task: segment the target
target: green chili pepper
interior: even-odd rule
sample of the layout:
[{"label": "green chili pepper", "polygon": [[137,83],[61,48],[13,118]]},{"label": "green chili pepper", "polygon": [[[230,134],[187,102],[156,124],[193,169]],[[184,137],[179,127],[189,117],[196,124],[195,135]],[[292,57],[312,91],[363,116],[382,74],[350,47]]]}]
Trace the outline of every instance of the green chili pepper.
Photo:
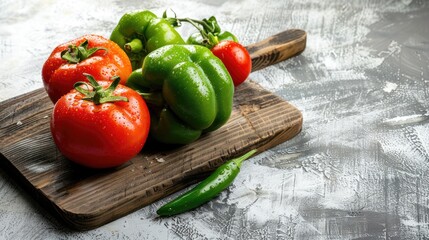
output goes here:
[{"label": "green chili pepper", "polygon": [[138,70],[134,71],[127,81],[126,85],[140,92],[149,105],[151,113],[151,135],[160,142],[172,144],[187,144],[199,138],[202,133],[212,131],[217,129],[227,122],[232,111],[234,87],[231,77],[220,59],[215,56],[210,50],[205,47],[196,45],[169,45],[160,48],[148,54],[144,60],[141,72]]},{"label": "green chili pepper", "polygon": [[161,216],[170,216],[182,213],[200,206],[210,200],[216,196],[230,185],[238,174],[240,170],[241,163],[248,158],[254,154],[257,150],[252,150],[238,158],[230,160],[222,165],[218,168],[207,178],[201,182],[191,190],[187,192],[170,202],[164,205],[157,210],[157,214]]},{"label": "green chili pepper", "polygon": [[140,68],[144,58],[147,54],[160,47],[171,44],[183,44],[185,43],[180,34],[176,31],[172,25],[172,23],[163,18],[159,18],[152,12],[146,10],[144,11],[131,12],[123,15],[111,34],[110,39],[118,44],[126,52],[130,59],[132,64],[133,70]]}]

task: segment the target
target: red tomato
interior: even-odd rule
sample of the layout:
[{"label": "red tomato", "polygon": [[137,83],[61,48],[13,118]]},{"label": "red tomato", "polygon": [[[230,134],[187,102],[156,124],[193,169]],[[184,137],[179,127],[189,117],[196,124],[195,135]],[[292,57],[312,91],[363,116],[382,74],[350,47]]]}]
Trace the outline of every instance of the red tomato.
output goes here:
[{"label": "red tomato", "polygon": [[[114,42],[101,36],[95,35],[86,35],[57,46],[43,65],[42,75],[44,86],[52,102],[55,103],[62,95],[66,94],[73,88],[73,84],[78,81],[87,81],[83,73],[91,74],[96,79],[105,80],[109,80],[114,76],[119,76],[123,85],[132,71],[131,63],[125,52]],[[71,56],[76,56],[75,61],[71,62],[62,57],[68,51]],[[87,45],[84,51],[77,47],[87,40]],[[89,55],[88,51],[97,48],[101,48]]]},{"label": "red tomato", "polygon": [[[113,92],[113,96],[121,96],[126,97],[129,101],[119,101],[96,104],[94,102],[82,99],[85,95],[75,90],[70,91],[69,93],[61,97],[54,106],[51,122],[51,132],[55,143],[62,154],[68,159],[81,165],[93,168],[106,168],[118,166],[129,160],[137,154],[142,148],[147,138],[150,124],[150,118],[148,109],[142,97],[135,91],[125,86],[119,84]],[[112,82],[106,81],[100,81],[99,83],[104,89]]]},{"label": "red tomato", "polygon": [[251,58],[247,50],[240,44],[236,42],[227,40],[228,41],[221,41],[212,48],[211,49],[214,55],[216,55],[224,64],[231,76],[233,80],[235,86],[237,86],[246,80],[249,75],[251,71],[252,65]]}]

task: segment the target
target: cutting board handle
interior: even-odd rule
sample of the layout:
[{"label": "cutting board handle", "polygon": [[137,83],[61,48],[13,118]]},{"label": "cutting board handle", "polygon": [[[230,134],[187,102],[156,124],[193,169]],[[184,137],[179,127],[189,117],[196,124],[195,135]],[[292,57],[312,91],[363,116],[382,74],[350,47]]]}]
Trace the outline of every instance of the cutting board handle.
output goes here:
[{"label": "cutting board handle", "polygon": [[251,57],[252,61],[252,72],[259,70],[287,59],[297,55],[301,53],[305,49],[306,45],[306,32],[300,29],[291,29],[279,33],[275,35],[256,43],[250,45],[246,47]]}]

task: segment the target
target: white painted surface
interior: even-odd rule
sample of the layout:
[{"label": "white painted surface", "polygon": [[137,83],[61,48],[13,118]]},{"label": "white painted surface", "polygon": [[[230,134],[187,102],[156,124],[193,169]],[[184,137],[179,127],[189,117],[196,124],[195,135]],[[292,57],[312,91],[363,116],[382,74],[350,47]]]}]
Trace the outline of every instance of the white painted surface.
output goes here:
[{"label": "white painted surface", "polygon": [[[122,14],[134,9],[149,9],[160,15],[166,8],[171,8],[181,17],[203,18],[215,15],[225,30],[233,31],[245,45],[259,41],[281,31],[292,28],[303,28],[308,34],[307,48],[300,56],[251,74],[252,79],[292,103],[302,111],[304,116],[304,130],[295,138],[245,162],[238,177],[232,186],[213,201],[194,211],[170,218],[158,219],[154,212],[159,206],[175,196],[169,197],[97,229],[86,232],[77,232],[69,230],[41,207],[4,170],[0,172],[0,239],[265,239],[422,239],[429,238],[429,91],[429,4],[425,0],[357,1],[329,1],[309,0],[289,1],[267,0],[206,1],[198,0],[170,1],[13,1],[8,0],[0,2],[0,100],[5,100],[41,87],[41,66],[56,45],[87,33],[93,33],[108,36]],[[180,30],[185,35],[190,33],[190,27]]]}]

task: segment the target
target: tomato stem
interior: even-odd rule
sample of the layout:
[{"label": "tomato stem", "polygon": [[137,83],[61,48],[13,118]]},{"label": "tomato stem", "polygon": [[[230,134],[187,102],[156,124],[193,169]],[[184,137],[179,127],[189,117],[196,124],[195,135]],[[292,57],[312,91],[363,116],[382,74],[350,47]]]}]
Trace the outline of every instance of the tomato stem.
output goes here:
[{"label": "tomato stem", "polygon": [[[120,81],[120,78],[117,76],[112,77],[112,83],[105,89],[96,81],[92,75],[84,73],[89,82],[90,83],[82,82],[76,82],[73,87],[79,92],[84,95],[83,100],[91,101],[97,105],[109,102],[126,101],[127,103],[128,99],[126,97],[113,95],[113,93]],[[81,85],[87,85],[86,89],[82,88]]]},{"label": "tomato stem", "polygon": [[219,43],[219,41],[217,35],[219,35],[221,31],[221,29],[215,17],[213,16],[208,19],[199,20],[195,19],[187,18],[177,18],[175,13],[173,12],[174,13],[174,17],[167,17],[167,12],[165,11],[163,15],[163,18],[167,19],[173,26],[181,26],[182,21],[183,22],[187,22],[194,26],[200,33],[204,40],[203,41],[203,45],[211,49],[214,46]]},{"label": "tomato stem", "polygon": [[61,52],[61,58],[68,61],[69,63],[73,63],[76,64],[90,57],[96,52],[100,50],[108,51],[106,50],[108,49],[100,47],[96,47],[88,49],[88,41],[86,38],[85,41],[80,44],[79,46],[73,45],[69,45],[67,49]]},{"label": "tomato stem", "polygon": [[[219,43],[218,37],[216,35],[217,31],[216,27],[208,25],[205,21],[203,21],[187,18],[183,18],[181,19],[177,19],[178,21],[183,22],[187,22],[194,26],[200,33],[204,40],[203,39],[203,44],[207,47],[211,49],[214,46]],[[217,26],[217,21],[216,24]]]}]

